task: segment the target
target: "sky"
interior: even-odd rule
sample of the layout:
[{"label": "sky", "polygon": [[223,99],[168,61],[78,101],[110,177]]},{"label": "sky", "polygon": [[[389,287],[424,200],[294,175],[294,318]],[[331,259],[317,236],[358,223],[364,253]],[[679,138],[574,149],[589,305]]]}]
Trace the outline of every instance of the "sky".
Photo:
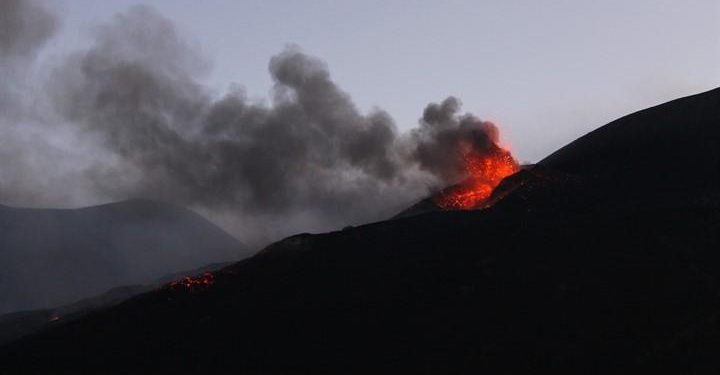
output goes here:
[{"label": "sky", "polygon": [[333,79],[365,113],[378,106],[391,114],[400,130],[415,127],[426,104],[453,95],[462,100],[464,110],[499,125],[503,142],[511,146],[519,161],[534,162],[581,135],[623,115],[668,100],[720,86],[720,3],[714,0],[552,1],[349,1],[107,0],[56,0],[47,4],[62,16],[62,26],[43,53],[51,59],[87,44],[92,29],[135,4],[148,4],[177,24],[180,31],[200,49],[211,67],[202,79],[220,95],[232,85],[241,85],[252,98],[267,99],[272,82],[268,69],[268,60],[291,44],[325,61]]}]

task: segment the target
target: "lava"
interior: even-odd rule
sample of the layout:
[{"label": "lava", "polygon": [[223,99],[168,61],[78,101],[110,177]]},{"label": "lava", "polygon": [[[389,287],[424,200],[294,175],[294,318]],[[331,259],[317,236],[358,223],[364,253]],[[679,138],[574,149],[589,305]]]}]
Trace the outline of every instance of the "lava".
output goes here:
[{"label": "lava", "polygon": [[462,150],[463,168],[468,177],[464,182],[443,191],[435,200],[435,204],[443,210],[468,210],[478,208],[490,197],[494,189],[503,179],[519,170],[519,165],[508,150],[496,146],[489,152],[479,152],[472,150]]},{"label": "lava", "polygon": [[214,284],[215,279],[213,274],[209,272],[206,272],[198,276],[193,277],[187,276],[179,280],[171,282],[168,287],[172,290],[186,290],[192,292],[199,291],[207,288]]}]

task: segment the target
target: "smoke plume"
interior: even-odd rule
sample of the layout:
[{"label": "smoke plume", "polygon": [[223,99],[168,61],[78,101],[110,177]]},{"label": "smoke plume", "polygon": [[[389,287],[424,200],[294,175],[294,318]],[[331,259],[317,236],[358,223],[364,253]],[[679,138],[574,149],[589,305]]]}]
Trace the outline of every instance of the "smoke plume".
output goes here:
[{"label": "smoke plume", "polygon": [[57,28],[58,23],[54,16],[43,8],[31,2],[23,0],[9,0],[0,2],[0,75],[3,83],[0,92],[0,115],[4,117],[17,116],[23,103],[19,100],[25,88],[22,77],[27,74],[28,63],[32,61],[38,49],[44,45]]},{"label": "smoke plume", "polygon": [[427,170],[442,181],[449,182],[458,182],[467,177],[467,170],[464,164],[464,157],[471,151],[481,154],[493,152],[498,146],[499,138],[499,132],[496,126],[490,122],[482,121],[471,114],[459,115],[460,103],[457,98],[449,97],[439,104],[429,104],[425,109],[420,123],[420,127],[412,132],[415,144],[414,157],[422,169]]},{"label": "smoke plume", "polygon": [[53,15],[43,8],[31,2],[22,0],[4,0],[0,5],[0,55],[4,60],[8,58],[26,58],[32,56],[38,47],[44,44],[57,28],[57,21]]},{"label": "smoke plume", "polygon": [[[389,114],[379,109],[361,114],[349,96],[332,80],[327,66],[320,60],[292,47],[271,58],[268,69],[274,83],[268,104],[249,100],[240,88],[216,98],[201,82],[210,65],[168,20],[149,7],[138,6],[116,16],[111,23],[96,29],[91,46],[75,53],[54,68],[42,91],[51,105],[48,116],[67,126],[72,136],[60,136],[56,124],[46,124],[44,138],[67,140],[66,158],[54,155],[27,167],[35,193],[30,197],[12,192],[28,188],[22,183],[10,185],[1,180],[0,199],[28,205],[79,196],[88,202],[139,197],[166,201],[198,209],[246,241],[261,242],[300,231],[323,230],[385,218],[433,189],[463,180],[462,149],[469,147],[481,153],[496,146],[497,128],[470,115],[460,115],[460,101],[452,97],[426,107],[417,129],[401,134]],[[0,50],[28,57],[54,30],[56,23],[47,12],[28,1],[15,0],[1,4],[11,10],[0,15]],[[63,170],[65,194],[37,192],[36,186],[48,186],[37,174],[48,169]],[[14,127],[16,123],[3,122],[3,127]]]}]

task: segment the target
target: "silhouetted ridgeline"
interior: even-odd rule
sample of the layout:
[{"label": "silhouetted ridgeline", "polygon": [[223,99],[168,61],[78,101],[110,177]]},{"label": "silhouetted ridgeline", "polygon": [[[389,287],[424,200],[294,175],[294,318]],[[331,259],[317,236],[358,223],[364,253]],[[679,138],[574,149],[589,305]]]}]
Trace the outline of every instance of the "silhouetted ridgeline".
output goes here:
[{"label": "silhouetted ridgeline", "polygon": [[55,307],[105,292],[114,287],[149,283],[169,273],[192,269],[212,263],[237,260],[250,255],[250,251],[235,239],[192,211],[152,201],[134,200],[80,209],[28,209],[0,206],[0,314],[14,311]]},{"label": "silhouetted ridgeline", "polygon": [[22,340],[0,350],[0,366],[7,373],[127,373],[143,371],[158,373],[238,373],[261,374],[375,373],[656,373],[716,374],[720,367],[720,212],[717,199],[720,186],[720,90],[714,90],[632,114],[587,135],[502,184],[503,196],[489,209],[471,212],[436,212],[319,235],[298,235],[277,243],[253,257],[214,273],[214,284],[193,292],[167,288],[138,296],[118,306]]}]

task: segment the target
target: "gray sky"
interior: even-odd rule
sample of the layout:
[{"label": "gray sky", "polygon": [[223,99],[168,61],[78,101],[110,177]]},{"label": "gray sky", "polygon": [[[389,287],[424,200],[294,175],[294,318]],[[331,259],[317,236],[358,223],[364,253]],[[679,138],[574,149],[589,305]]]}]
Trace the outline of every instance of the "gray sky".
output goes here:
[{"label": "gray sky", "polygon": [[717,0],[493,1],[349,1],[111,0],[56,0],[49,4],[60,13],[64,24],[44,55],[51,58],[87,44],[87,30],[138,3],[149,4],[178,24],[185,35],[198,44],[213,66],[206,81],[221,93],[233,82],[242,85],[251,97],[266,98],[272,82],[267,69],[269,58],[291,43],[326,61],[334,80],[352,96],[363,112],[377,106],[389,111],[401,129],[415,127],[425,105],[453,94],[463,100],[463,109],[500,125],[503,138],[521,161],[536,161],[582,134],[634,110],[720,85],[720,4]]}]

